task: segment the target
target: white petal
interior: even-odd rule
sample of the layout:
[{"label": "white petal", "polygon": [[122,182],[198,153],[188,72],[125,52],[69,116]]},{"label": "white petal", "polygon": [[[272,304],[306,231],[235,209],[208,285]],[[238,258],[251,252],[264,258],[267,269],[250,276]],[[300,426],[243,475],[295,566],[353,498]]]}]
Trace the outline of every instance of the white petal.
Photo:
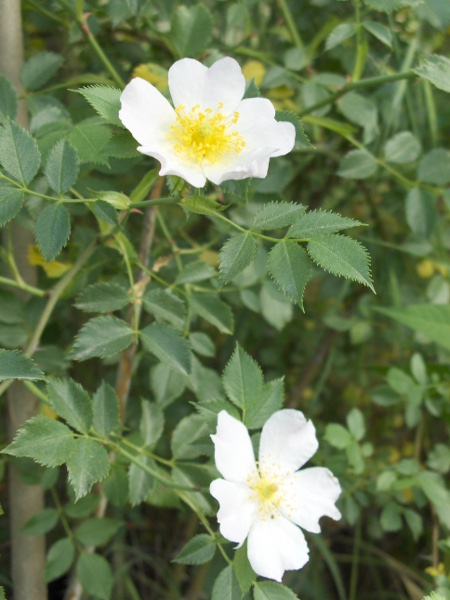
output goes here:
[{"label": "white petal", "polygon": [[309,559],[308,546],[301,530],[282,516],[278,516],[274,519],[261,520],[255,521],[250,530],[248,538],[248,558],[253,569],[258,575],[279,581],[281,580],[285,570],[301,569]]},{"label": "white petal", "polygon": [[170,104],[158,90],[148,82],[140,78],[134,78],[125,88],[121,96],[121,109],[119,113],[120,120],[142,146],[155,147],[167,141],[167,136],[170,132],[170,126],[175,122],[176,114]]},{"label": "white petal", "polygon": [[297,472],[286,481],[287,497],[280,507],[283,514],[292,521],[309,532],[320,533],[319,519],[323,516],[327,516],[339,521],[341,515],[335,504],[341,492],[339,482],[328,469],[321,467],[314,467]]},{"label": "white petal", "polygon": [[222,113],[229,114],[236,110],[245,92],[245,79],[238,62],[234,58],[226,57],[215,62],[208,71],[208,80],[207,84],[206,95],[203,101],[205,107],[210,107],[214,109],[220,104],[223,104]]},{"label": "white petal", "polygon": [[216,467],[226,480],[237,482],[246,483],[248,476],[256,471],[256,465],[251,441],[247,430],[243,423],[232,417],[225,411],[221,411],[218,416],[218,422],[216,435],[212,435],[211,437],[215,445],[215,457]]},{"label": "white petal", "polygon": [[297,470],[314,455],[318,447],[314,426],[311,421],[307,421],[302,412],[291,409],[283,409],[273,414],[263,426],[260,442],[259,457],[260,469],[264,472],[264,464],[270,465],[274,464],[288,473],[292,473]]},{"label": "white petal", "polygon": [[199,62],[190,58],[183,58],[172,65],[169,70],[168,75],[168,81],[170,93],[175,107],[181,104],[186,107],[187,111],[197,104],[202,105],[202,99],[206,97],[208,74],[208,68],[203,65]]},{"label": "white petal", "polygon": [[151,156],[159,160],[161,164],[160,175],[175,175],[182,178],[195,187],[200,188],[206,184],[206,178],[200,164],[184,160],[182,155],[176,152],[171,144],[163,141],[159,146],[155,147],[141,146],[137,149],[144,154]]},{"label": "white petal", "polygon": [[220,507],[217,515],[217,519],[220,525],[220,533],[227,539],[242,545],[247,536],[254,519],[257,508],[255,503],[250,498],[250,488],[245,484],[226,481],[222,479],[217,479],[212,482],[210,488],[211,495],[218,500]]}]

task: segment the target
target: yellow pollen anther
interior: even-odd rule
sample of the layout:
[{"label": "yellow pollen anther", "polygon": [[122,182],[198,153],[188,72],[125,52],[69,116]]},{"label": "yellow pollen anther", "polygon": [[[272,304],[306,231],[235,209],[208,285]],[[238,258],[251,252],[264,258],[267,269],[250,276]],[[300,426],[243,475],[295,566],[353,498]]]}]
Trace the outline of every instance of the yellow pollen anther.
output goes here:
[{"label": "yellow pollen anther", "polygon": [[195,105],[189,112],[182,104],[176,107],[176,121],[170,128],[171,132],[166,138],[174,142],[174,150],[179,153],[184,154],[193,159],[200,162],[206,160],[211,163],[215,163],[224,155],[233,152],[240,153],[246,144],[241,135],[236,131],[231,129],[237,122],[240,114],[236,112],[229,116],[224,116],[220,111],[224,105],[220,103],[216,112],[209,107],[202,110],[199,104]]}]

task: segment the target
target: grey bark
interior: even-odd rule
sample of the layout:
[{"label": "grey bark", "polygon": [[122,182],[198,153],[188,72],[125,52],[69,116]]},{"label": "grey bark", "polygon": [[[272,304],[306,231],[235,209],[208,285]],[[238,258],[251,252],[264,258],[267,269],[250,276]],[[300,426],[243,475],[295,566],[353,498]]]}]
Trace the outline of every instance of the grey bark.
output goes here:
[{"label": "grey bark", "polygon": [[[44,492],[40,485],[30,486],[22,482],[18,469],[12,463],[9,470],[9,513],[11,537],[11,566],[15,600],[47,600],[47,590],[44,578],[45,552],[45,536],[27,536],[20,533],[21,528],[31,516],[44,507]],[[0,72],[9,78],[19,95],[21,94],[20,71],[23,61],[23,49],[21,7],[20,0],[0,0]],[[10,439],[14,436],[19,427],[27,420],[38,413],[39,403],[36,397],[27,390],[21,382],[17,382],[8,389],[8,435]],[[28,245],[35,243],[31,233],[13,224],[10,230],[15,260],[23,279],[31,285],[36,285],[37,275],[35,267],[30,266],[27,260]],[[25,100],[20,100],[17,122],[24,127],[28,127],[28,114]]]}]

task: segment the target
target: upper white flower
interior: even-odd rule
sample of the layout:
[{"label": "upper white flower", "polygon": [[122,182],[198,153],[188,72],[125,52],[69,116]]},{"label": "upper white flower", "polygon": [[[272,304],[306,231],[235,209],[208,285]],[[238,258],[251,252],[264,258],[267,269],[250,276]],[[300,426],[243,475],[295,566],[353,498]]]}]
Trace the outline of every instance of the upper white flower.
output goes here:
[{"label": "upper white flower", "polygon": [[310,532],[320,533],[319,518],[326,515],[338,521],[342,515],[334,505],[341,492],[339,482],[327,468],[315,467],[298,471],[316,452],[318,445],[313,424],[306,420],[302,412],[286,408],[273,414],[264,425],[260,438],[259,461],[256,463],[249,434],[245,426],[225,411],[219,413],[216,435],[211,436],[215,445],[215,459],[217,468],[224,478],[215,480],[211,483],[210,492],[219,502],[218,520],[221,534],[227,539],[241,545],[248,538],[247,552],[250,564],[257,574],[280,582],[285,570],[301,569],[308,560],[309,552],[304,535],[297,525]]},{"label": "upper white flower", "polygon": [[243,179],[249,177],[264,178],[267,174],[270,157],[285,155],[293,148],[295,141],[295,128],[292,123],[275,121],[275,108],[269,100],[261,98],[243,99],[245,88],[245,79],[238,63],[232,58],[227,57],[217,61],[209,68],[194,59],[184,58],[173,64],[168,74],[170,92],[175,108],[168,101],[152,84],[140,78],[133,79],[125,88],[121,96],[120,119],[140,145],[137,150],[159,160],[161,164],[160,175],[177,175],[196,187],[203,187],[208,179],[216,184],[231,179]]}]

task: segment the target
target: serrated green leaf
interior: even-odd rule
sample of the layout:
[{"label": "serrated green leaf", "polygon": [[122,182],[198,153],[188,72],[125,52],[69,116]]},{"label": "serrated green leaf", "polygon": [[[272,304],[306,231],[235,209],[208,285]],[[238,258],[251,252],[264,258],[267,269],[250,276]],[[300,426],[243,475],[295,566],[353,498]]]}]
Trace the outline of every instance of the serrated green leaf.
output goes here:
[{"label": "serrated green leaf", "polygon": [[142,153],[136,150],[138,144],[134,138],[127,131],[114,136],[106,145],[103,150],[105,155],[109,157],[110,156],[116,158],[131,158],[142,157]]},{"label": "serrated green leaf", "polygon": [[32,359],[27,357],[19,351],[13,350],[8,350],[0,349],[0,381],[15,379],[38,380],[46,379],[43,373],[35,364]]},{"label": "serrated green leaf", "polygon": [[207,534],[200,534],[193,537],[183,548],[180,552],[172,561],[181,564],[196,565],[203,564],[210,561],[213,557],[216,549],[215,539]]},{"label": "serrated green leaf", "polygon": [[372,156],[363,150],[352,150],[345,155],[341,161],[337,173],[340,177],[351,179],[364,179],[369,177],[374,174],[377,168],[377,164]]},{"label": "serrated green leaf", "polygon": [[44,508],[32,516],[21,529],[21,533],[27,535],[42,535],[47,533],[53,529],[56,525],[58,523],[59,517],[58,511],[54,508]]},{"label": "serrated green leaf", "polygon": [[220,204],[216,200],[199,194],[193,195],[186,195],[180,200],[178,204],[184,209],[191,212],[198,214],[208,215],[212,215],[216,213],[218,209],[222,208]]},{"label": "serrated green leaf", "polygon": [[0,227],[2,227],[18,214],[22,207],[24,199],[24,192],[22,191],[7,185],[2,185],[0,188]]},{"label": "serrated green leaf", "polygon": [[130,301],[130,297],[128,291],[120,285],[115,283],[95,283],[82,290],[77,296],[75,304],[77,308],[86,312],[108,312],[118,310],[126,306]]},{"label": "serrated green leaf", "polygon": [[287,240],[283,240],[274,245],[269,255],[267,266],[270,274],[282,292],[292,301],[298,304],[303,309],[303,296],[305,287],[311,277],[311,263],[305,251],[297,243]]},{"label": "serrated green leaf", "polygon": [[255,584],[254,591],[254,600],[299,600],[297,595],[293,591],[279,583],[273,582],[259,582]]},{"label": "serrated green leaf", "polygon": [[111,205],[109,203],[102,200],[98,200],[91,205],[92,212],[94,213],[96,217],[109,224],[114,226],[119,225],[119,216],[117,210]]},{"label": "serrated green leaf", "polygon": [[[130,465],[128,472],[129,500],[132,506],[134,506],[144,501],[149,493],[152,491],[155,481],[154,477],[146,470],[137,464],[134,463]],[[149,456],[143,455],[139,457],[139,461],[143,466],[157,471],[156,463]]]},{"label": "serrated green leaf", "polygon": [[364,224],[354,219],[342,216],[338,214],[318,209],[309,212],[302,216],[296,221],[288,232],[288,237],[306,239],[338,232],[342,230],[354,227],[363,226]]},{"label": "serrated green leaf", "polygon": [[78,156],[76,151],[67,140],[63,139],[55,144],[48,155],[44,172],[47,181],[50,187],[58,194],[63,194],[69,190],[75,183],[78,177],[79,169],[79,165]]},{"label": "serrated green leaf", "polygon": [[67,423],[82,433],[88,434],[92,424],[93,414],[92,403],[90,397],[81,385],[71,379],[49,379],[47,386],[47,391],[49,403],[59,416],[65,419]]},{"label": "serrated green leaf", "polygon": [[64,60],[62,56],[51,52],[44,51],[36,54],[28,60],[26,61],[21,70],[20,75],[21,82],[25,89],[34,91],[43,87],[56,73],[62,64]]},{"label": "serrated green leaf", "polygon": [[227,411],[229,414],[240,421],[240,414],[236,407],[227,400],[223,399],[206,399],[196,403],[195,408],[212,431],[217,427],[217,418],[219,413],[223,410]]},{"label": "serrated green leaf", "polygon": [[186,381],[182,374],[172,368],[164,363],[160,363],[151,368],[150,377],[150,382],[152,391],[158,403],[163,407],[167,406],[182,394],[186,385]]},{"label": "serrated green leaf", "polygon": [[288,226],[295,222],[305,211],[306,207],[300,204],[289,202],[270,202],[262,206],[255,215],[252,226],[253,229],[270,230]]},{"label": "serrated green leaf", "polygon": [[248,355],[238,344],[235,350],[223,373],[223,384],[228,398],[236,405],[241,408],[247,408],[259,399],[263,388],[263,375],[261,369],[255,360]]},{"label": "serrated green leaf", "polygon": [[75,555],[75,548],[72,540],[68,538],[63,538],[54,543],[47,552],[45,568],[45,582],[48,583],[57,579],[67,572],[70,568],[73,562]]},{"label": "serrated green leaf", "polygon": [[146,400],[141,400],[141,417],[139,429],[144,445],[149,448],[152,449],[160,438],[164,428],[164,415],[160,406],[155,403],[152,403]]},{"label": "serrated green leaf", "polygon": [[110,385],[103,381],[93,397],[93,426],[96,432],[105,437],[109,435],[119,424],[119,401],[116,392]]},{"label": "serrated green leaf", "polygon": [[202,332],[193,332],[189,334],[189,341],[193,350],[198,354],[202,356],[211,357],[215,356],[216,351],[214,343],[210,337],[206,334]]},{"label": "serrated green leaf", "polygon": [[209,322],[216,327],[221,333],[230,334],[233,332],[234,326],[233,314],[230,307],[225,303],[215,294],[193,294],[188,297],[189,304],[192,310],[201,317]]},{"label": "serrated green leaf", "polygon": [[339,102],[340,111],[350,122],[364,128],[364,143],[368,144],[378,135],[378,114],[377,105],[373,100],[355,92],[350,92],[343,97]]},{"label": "serrated green leaf", "polygon": [[112,124],[123,128],[124,127],[118,115],[121,105],[120,101],[121,91],[109,86],[89,86],[77,90],[106,121]]},{"label": "serrated green leaf", "polygon": [[121,526],[120,522],[110,518],[92,518],[85,521],[76,529],[76,537],[84,546],[98,546],[103,545],[110,541],[113,536],[117,533]]},{"label": "serrated green leaf", "polygon": [[62,204],[55,202],[47,206],[39,213],[34,230],[34,235],[40,250],[46,261],[49,262],[55,258],[66,244],[69,238],[71,230],[70,215],[66,207]]},{"label": "serrated green leaf", "polygon": [[19,431],[11,444],[5,448],[2,452],[13,456],[33,458],[37,462],[42,465],[50,467],[54,467],[62,464],[67,461],[75,451],[76,446],[72,431],[65,425],[58,421],[40,415],[27,421]]},{"label": "serrated green leaf", "polygon": [[78,560],[76,567],[76,571],[77,577],[83,589],[87,594],[92,596],[97,599],[104,600],[110,600],[113,583],[113,575],[109,563],[100,555],[93,553],[82,552]]},{"label": "serrated green leaf", "polygon": [[420,141],[409,131],[405,131],[397,134],[386,142],[384,149],[385,156],[387,161],[397,164],[403,164],[417,160],[422,150]]},{"label": "serrated green leaf", "polygon": [[237,275],[241,273],[255,258],[257,247],[251,232],[239,234],[229,239],[220,250],[220,274],[219,278],[222,285],[232,280]]},{"label": "serrated green leaf", "polygon": [[419,236],[428,237],[430,236],[438,220],[439,215],[436,206],[436,199],[432,194],[425,190],[418,188],[413,188],[408,193],[405,204],[406,219],[412,231]]},{"label": "serrated green leaf", "polygon": [[384,44],[390,48],[392,47],[392,35],[390,29],[379,23],[374,21],[364,21],[362,24],[365,29],[380,41]]},{"label": "serrated green leaf", "polygon": [[186,265],[183,269],[177,276],[175,282],[176,284],[193,283],[204,281],[213,277],[217,275],[215,269],[210,265],[202,261],[196,261]]},{"label": "serrated green leaf", "polygon": [[74,452],[67,461],[68,477],[75,493],[75,498],[78,499],[88,494],[93,484],[104,479],[109,474],[110,465],[107,452],[101,444],[90,439],[84,438],[80,438],[75,440],[76,447]]},{"label": "serrated green leaf", "polygon": [[414,69],[417,75],[429,81],[438,88],[446,92],[450,92],[450,59],[446,57],[434,54],[432,54],[425,57],[422,64],[418,68]]},{"label": "serrated green leaf", "polygon": [[174,458],[186,460],[195,458],[201,455],[202,451],[195,447],[195,443],[200,439],[208,434],[208,429],[204,421],[201,416],[194,414],[182,419],[175,428],[172,435],[171,444],[172,453]]},{"label": "serrated green leaf", "polygon": [[420,161],[418,169],[418,180],[435,185],[447,185],[450,181],[450,151],[443,148],[435,148],[424,155]]},{"label": "serrated green leaf", "polygon": [[329,35],[326,40],[325,49],[327,51],[337,46],[346,40],[352,37],[356,32],[356,25],[352,23],[342,23],[337,25]]},{"label": "serrated green leaf", "polygon": [[[205,470],[200,467],[180,464],[172,469],[172,477],[173,481],[181,486],[185,486],[193,488],[200,486],[208,487],[210,481],[210,477]],[[215,509],[213,509],[212,498],[208,492],[206,495],[199,491],[193,492],[178,490],[177,494],[179,498],[188,504],[188,506],[195,507],[195,511],[199,511],[206,515],[211,515],[216,513]]]},{"label": "serrated green leaf", "polygon": [[110,130],[105,126],[92,124],[89,119],[74,126],[67,137],[68,141],[73,145],[77,152],[81,163],[89,162],[107,165],[107,159],[103,151],[110,140],[112,135]]},{"label": "serrated green leaf", "polygon": [[153,323],[140,332],[141,337],[144,347],[161,361],[184,375],[189,375],[191,371],[192,354],[188,342],[172,329],[165,325],[158,323]]},{"label": "serrated green leaf", "polygon": [[325,270],[338,276],[342,276],[346,278],[364,284],[374,291],[370,273],[370,260],[367,252],[364,247],[355,240],[341,235],[328,235],[321,237],[315,238],[308,243],[307,249],[311,259]]},{"label": "serrated green leaf", "polygon": [[76,338],[71,352],[70,357],[76,360],[86,360],[93,357],[99,357],[103,358],[115,355],[131,345],[134,337],[134,333],[130,326],[124,321],[112,316],[99,316],[92,319],[83,326]]},{"label": "serrated green leaf", "polygon": [[10,81],[4,75],[0,75],[0,123],[2,123],[8,119],[14,120],[17,114],[18,102],[16,91]]},{"label": "serrated green leaf", "polygon": [[450,305],[437,305],[426,304],[422,305],[415,305],[403,307],[399,309],[376,307],[375,310],[425,335],[427,338],[441,346],[450,349]]},{"label": "serrated green leaf", "polygon": [[213,587],[212,592],[211,600],[241,600],[242,596],[241,590],[235,574],[231,566],[228,566],[221,571],[216,580]]},{"label": "serrated green leaf", "polygon": [[40,166],[40,154],[36,142],[28,132],[14,122],[7,120],[0,130],[0,163],[7,172],[24,186],[27,186],[35,176]]},{"label": "serrated green leaf", "polygon": [[[294,112],[286,110],[280,110],[276,112],[275,117],[277,121],[282,122],[289,122],[293,124],[296,131],[294,148],[314,148],[307,136],[304,130],[302,122],[299,118]],[[294,50],[298,50],[297,48]]]},{"label": "serrated green leaf", "polygon": [[245,594],[256,580],[257,576],[249,563],[247,551],[247,539],[242,546],[235,551],[233,563],[233,568],[237,578],[242,594]]},{"label": "serrated green leaf", "polygon": [[272,414],[281,408],[284,400],[284,378],[279,378],[264,385],[260,397],[252,404],[247,409],[245,415],[245,425],[250,429],[257,429],[263,426],[264,424]]},{"label": "serrated green leaf", "polygon": [[158,321],[161,320],[170,324],[179,331],[183,331],[185,325],[186,315],[186,311],[184,303],[181,299],[166,290],[158,289],[155,289],[146,291],[142,299],[142,303],[144,307],[149,313],[154,315]]},{"label": "serrated green leaf", "polygon": [[191,7],[183,6],[178,6],[172,15],[171,24],[171,40],[177,52],[179,57],[199,57],[208,46],[212,38],[213,20],[211,13],[203,4],[199,4]]}]

